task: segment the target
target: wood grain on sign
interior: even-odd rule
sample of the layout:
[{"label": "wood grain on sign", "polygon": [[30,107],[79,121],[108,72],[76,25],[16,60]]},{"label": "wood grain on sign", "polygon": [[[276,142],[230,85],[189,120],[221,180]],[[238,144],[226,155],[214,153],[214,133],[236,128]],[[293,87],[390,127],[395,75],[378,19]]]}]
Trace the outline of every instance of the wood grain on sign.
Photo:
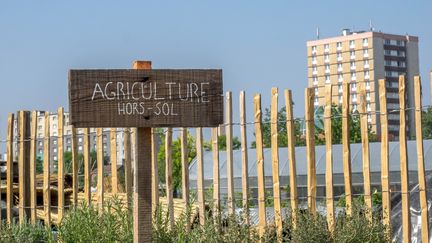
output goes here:
[{"label": "wood grain on sign", "polygon": [[71,115],[71,123],[76,127],[213,127],[223,123],[223,103],[222,70],[165,70],[70,70],[69,75],[69,99]]}]

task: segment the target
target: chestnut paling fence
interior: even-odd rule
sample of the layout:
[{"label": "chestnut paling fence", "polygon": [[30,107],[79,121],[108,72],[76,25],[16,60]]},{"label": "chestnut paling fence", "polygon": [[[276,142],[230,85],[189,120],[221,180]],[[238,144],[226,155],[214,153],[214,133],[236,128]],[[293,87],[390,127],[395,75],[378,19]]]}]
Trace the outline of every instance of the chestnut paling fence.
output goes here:
[{"label": "chestnut paling fence", "polygon": [[[82,152],[78,153],[77,128],[71,128],[71,169],[65,170],[65,156],[58,156],[56,169],[56,174],[52,173],[50,146],[56,146],[58,155],[65,154],[65,125],[63,108],[59,108],[57,112],[56,145],[51,144],[52,135],[49,112],[45,112],[44,124],[38,124],[38,112],[19,111],[16,116],[11,112],[8,117],[7,139],[3,140],[7,147],[6,170],[6,178],[1,184],[2,194],[6,194],[6,221],[12,222],[14,215],[13,211],[17,209],[19,221],[23,222],[27,217],[32,223],[41,220],[47,225],[60,222],[68,208],[82,200],[95,204],[102,210],[106,198],[116,195],[124,200],[126,208],[131,205],[133,185],[133,173],[134,129],[118,129],[114,128],[110,130],[110,172],[104,164],[104,129],[98,128],[94,129],[96,142],[96,165],[92,163],[90,141],[91,129],[82,129]],[[253,127],[255,135],[256,160],[251,164],[257,168],[259,231],[263,235],[267,223],[266,216],[266,199],[264,170],[263,113],[260,94],[256,94],[253,99],[254,120],[246,123],[246,107],[245,94],[242,90],[240,94],[239,123],[233,123],[232,92],[226,92],[225,124],[226,142],[227,195],[226,201],[221,199],[218,135],[218,128],[211,128],[211,143],[213,170],[212,203],[213,216],[221,212],[222,202],[230,215],[235,213],[235,198],[233,172],[233,163],[241,163],[242,207],[248,211],[250,197],[248,174],[249,163],[248,156],[247,126]],[[391,198],[389,175],[388,114],[392,112],[399,113],[401,118],[399,132],[403,238],[405,242],[409,242],[411,234],[407,149],[406,110],[413,110],[415,114],[415,129],[417,149],[418,176],[421,216],[421,233],[423,241],[427,242],[429,238],[429,225],[426,192],[426,185],[423,150],[422,123],[421,84],[420,77],[414,77],[414,87],[415,107],[406,107],[406,88],[404,76],[399,76],[399,109],[395,110],[388,109],[387,104],[386,83],[384,79],[378,81],[379,107],[374,113],[379,116],[381,133],[381,171],[382,221],[390,230]],[[168,128],[163,133],[165,140],[165,168],[158,168],[158,149],[156,143],[160,130],[153,129],[152,136],[152,192],[153,206],[163,201],[167,209],[171,226],[175,220],[175,210],[185,209],[190,201],[188,144],[188,128],[180,128],[174,130],[179,132],[181,148],[181,169],[182,199],[174,199],[173,195],[173,128]],[[314,104],[315,96],[314,88],[306,88],[305,93],[305,136],[307,163],[307,206],[313,212],[317,211],[317,185],[315,147]],[[332,84],[321,87],[325,89],[324,124],[324,135],[326,152],[325,191],[325,201],[329,230],[335,229],[335,209],[333,179],[332,119],[332,97],[340,95],[333,92]],[[280,119],[278,115],[279,91],[274,87],[271,92],[270,130],[271,138],[272,190],[274,222],[280,235],[282,230],[281,186],[280,179],[278,142]],[[358,101],[361,135],[364,189],[363,193],[366,210],[365,217],[372,221],[372,202],[368,129],[368,117],[365,82],[359,81]],[[283,95],[285,100],[286,118],[282,123],[286,125],[287,149],[289,164],[289,204],[292,214],[291,219],[296,222],[295,210],[299,207],[296,176],[295,133],[292,94],[290,90],[284,90]],[[342,122],[343,167],[346,202],[346,214],[351,215],[353,202],[349,128],[350,104],[350,83],[344,82],[342,88],[342,113],[338,115]],[[198,212],[200,224],[204,224],[206,219],[206,203],[204,183],[203,142],[203,128],[194,128],[197,169],[196,201],[194,205]],[[241,161],[233,161],[233,126],[240,127]],[[44,125],[42,168],[37,168],[37,136],[36,132],[39,125]],[[117,164],[117,136],[120,132],[124,134],[124,149],[123,170],[119,172]],[[160,189],[158,170],[165,169],[166,181],[164,185],[166,194],[165,198],[159,197]],[[92,191],[91,183],[93,177],[97,177],[96,192]],[[14,166],[18,166],[18,181],[14,181]],[[79,174],[79,159],[83,164],[83,169]],[[111,188],[104,188],[108,179]],[[249,223],[250,218],[246,215],[245,222]],[[18,156],[13,155],[16,148]],[[95,170],[98,176],[92,176]]]}]

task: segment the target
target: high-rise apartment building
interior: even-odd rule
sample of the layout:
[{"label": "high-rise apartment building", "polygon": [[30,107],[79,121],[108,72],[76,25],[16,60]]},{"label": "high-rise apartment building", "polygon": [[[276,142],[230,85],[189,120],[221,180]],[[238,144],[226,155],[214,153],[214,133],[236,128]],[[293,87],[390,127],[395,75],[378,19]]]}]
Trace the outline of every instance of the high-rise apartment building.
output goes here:
[{"label": "high-rise apartment building", "polygon": [[[344,29],[341,36],[323,39],[312,40],[307,42],[308,65],[308,86],[315,88],[315,106],[324,105],[324,85],[333,84],[333,104],[342,104],[342,84],[347,81],[350,85],[350,102],[352,110],[356,110],[359,99],[357,94],[360,83],[364,84],[366,91],[368,121],[373,131],[380,135],[379,114],[375,112],[379,110],[378,79],[385,79],[387,91],[387,104],[389,110],[399,110],[398,80],[400,75],[405,75],[407,91],[406,107],[414,107],[413,86],[414,75],[419,75],[418,36],[385,34],[381,32],[368,31],[352,32],[348,29]],[[389,135],[392,140],[398,139],[399,129],[399,113],[395,111],[388,114],[389,124]],[[412,136],[415,132],[413,112],[407,111],[408,135]]]}]

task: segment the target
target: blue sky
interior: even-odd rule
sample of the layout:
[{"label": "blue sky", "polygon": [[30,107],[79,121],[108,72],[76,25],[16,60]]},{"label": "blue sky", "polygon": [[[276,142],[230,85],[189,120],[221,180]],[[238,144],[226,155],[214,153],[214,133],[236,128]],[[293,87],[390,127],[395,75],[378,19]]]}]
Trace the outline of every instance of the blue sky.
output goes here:
[{"label": "blue sky", "polygon": [[[376,29],[391,33],[417,35],[420,39],[420,70],[424,80],[425,104],[429,104],[429,72],[432,67],[432,30],[430,17],[431,1],[349,1],[272,1],[159,1],[75,1],[0,1],[0,82],[1,86],[0,105],[0,139],[5,139],[7,113],[21,109],[36,109],[53,111],[59,106],[68,106],[67,95],[67,70],[73,68],[130,68],[133,60],[152,60],[154,68],[222,68],[224,73],[224,89],[233,91],[234,109],[238,107],[237,99],[239,90],[246,90],[248,106],[252,108],[252,95],[257,92],[263,93],[263,106],[268,106],[271,87],[292,88],[295,104],[295,117],[303,116],[303,99],[304,89],[307,85],[306,52],[306,41],[315,38],[316,27],[320,27],[321,37],[339,35],[341,28],[368,29],[370,19]],[[234,113],[236,121],[238,116]]]}]

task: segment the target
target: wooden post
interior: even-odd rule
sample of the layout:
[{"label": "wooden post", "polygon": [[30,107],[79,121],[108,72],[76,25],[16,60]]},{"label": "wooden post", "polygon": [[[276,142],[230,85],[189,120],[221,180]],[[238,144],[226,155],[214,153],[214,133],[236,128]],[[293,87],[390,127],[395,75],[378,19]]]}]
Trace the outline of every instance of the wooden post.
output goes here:
[{"label": "wooden post", "polygon": [[399,133],[400,155],[401,181],[402,207],[402,214],[403,236],[403,242],[411,242],[411,234],[410,211],[409,184],[408,166],[407,151],[406,125],[405,106],[405,97],[406,93],[405,84],[405,78],[402,74],[399,78],[399,94],[400,116],[400,129]]},{"label": "wooden post", "polygon": [[331,122],[332,116],[332,86],[333,85],[329,84],[325,86],[325,98],[326,100],[324,114],[325,141],[326,153],[326,172],[325,176],[326,182],[326,195],[327,215],[327,219],[328,225],[330,232],[334,232],[335,222],[334,210],[333,187],[333,165],[332,142],[332,120]]},{"label": "wooden post", "polygon": [[228,214],[233,215],[235,211],[235,197],[234,193],[233,174],[233,148],[232,135],[233,131],[232,126],[232,94],[230,91],[226,93],[226,138],[227,168],[227,176],[228,198],[227,200]]},{"label": "wooden post", "polygon": [[12,219],[13,197],[13,150],[14,128],[14,113],[9,113],[8,115],[8,119],[7,142],[7,156],[6,160],[7,160],[6,183],[6,215],[8,224],[12,224]]},{"label": "wooden post", "polygon": [[202,128],[198,127],[200,128],[196,128],[196,146],[197,156],[196,154],[197,160],[197,189],[199,209],[199,216],[200,224],[203,225],[205,224],[205,206],[204,185],[204,175],[203,158],[202,133]]},{"label": "wooden post", "polygon": [[382,196],[382,203],[383,223],[386,228],[386,232],[388,236],[390,236],[391,228],[391,217],[390,213],[391,211],[389,174],[389,150],[388,141],[389,143],[388,134],[388,122],[387,99],[385,81],[385,79],[379,79],[379,90],[380,112],[381,134],[381,174]]},{"label": "wooden post", "polygon": [[189,154],[188,147],[188,135],[187,128],[181,128],[180,131],[181,154],[182,172],[182,197],[185,203],[186,208],[189,204],[189,161],[188,152]]},{"label": "wooden post", "polygon": [[92,201],[91,194],[91,186],[90,182],[91,178],[90,157],[90,147],[89,128],[83,128],[83,138],[84,168],[84,188],[85,200],[88,205],[90,205]]},{"label": "wooden post", "polygon": [[314,90],[311,88],[307,88],[305,91],[305,113],[306,135],[306,146],[307,168],[307,176],[308,198],[308,208],[312,214],[316,214],[316,172],[315,149],[315,140],[314,135],[315,137],[314,118]]},{"label": "wooden post", "polygon": [[169,225],[170,229],[173,229],[174,225],[174,212],[173,191],[173,174],[172,147],[172,128],[167,128],[166,132],[165,141],[165,161],[166,169],[165,173],[166,177],[165,183],[166,182],[167,207],[169,218]]},{"label": "wooden post", "polygon": [[111,174],[111,191],[114,195],[118,193],[118,181],[117,162],[117,129],[115,128],[111,128],[110,133],[110,148]]},{"label": "wooden post", "polygon": [[420,196],[421,222],[421,226],[422,242],[429,242],[429,221],[427,199],[427,189],[425,177],[424,154],[423,142],[422,127],[422,88],[421,83],[420,76],[414,76],[414,86],[415,108],[416,136],[417,157],[418,169],[419,190]]},{"label": "wooden post", "polygon": [[125,184],[126,200],[128,209],[132,209],[131,205],[132,195],[132,175],[131,148],[131,138],[130,129],[125,127],[124,132],[124,159],[125,179]]},{"label": "wooden post", "polygon": [[25,218],[29,216],[30,210],[28,210],[30,205],[30,185],[29,164],[30,162],[29,157],[30,153],[29,149],[30,141],[30,119],[28,111],[19,111],[18,123],[19,125],[18,135],[19,141],[19,156],[18,160],[19,172],[19,222],[22,223],[24,222]]},{"label": "wooden post", "polygon": [[50,116],[48,111],[46,111],[45,114],[44,140],[44,151],[43,156],[44,154],[43,171],[43,193],[44,209],[45,219],[44,217],[45,225],[48,227],[52,226],[51,225],[51,202],[50,179]]},{"label": "wooden post", "polygon": [[36,111],[32,111],[31,118],[31,134],[30,141],[30,176],[30,222],[34,224],[35,222],[36,224],[36,203],[37,205],[36,196],[36,152],[37,136],[36,138],[37,130],[37,113]]},{"label": "wooden post", "polygon": [[[151,194],[152,186],[152,160],[150,155],[152,150],[151,139],[152,139],[151,128],[138,128],[136,138],[136,147],[138,148],[135,166],[135,177],[134,204],[134,243],[143,242],[152,242],[152,192]],[[133,65],[133,69],[151,69],[151,61],[135,61]]]},{"label": "wooden post", "polygon": [[77,206],[78,200],[77,198],[79,189],[78,184],[78,159],[77,136],[77,132],[76,128],[72,126],[72,139],[71,137],[72,143],[72,179],[73,199],[73,204]]},{"label": "wooden post", "polygon": [[97,151],[97,186],[98,200],[98,204],[99,212],[102,213],[104,208],[104,166],[103,159],[104,161],[103,150],[103,129],[101,128],[97,128],[96,131],[96,135],[97,147],[96,145]]},{"label": "wooden post", "polygon": [[242,188],[243,206],[245,213],[245,223],[248,224],[250,223],[249,208],[249,194],[248,171],[248,155],[247,146],[248,146],[247,142],[246,119],[246,112],[245,91],[241,91],[239,99],[240,103],[240,122],[241,142],[242,164]]},{"label": "wooden post", "polygon": [[352,216],[352,190],[351,167],[351,162],[350,139],[350,128],[349,124],[350,118],[350,91],[348,82],[343,82],[343,91],[342,114],[342,135],[343,157],[344,183],[345,187],[346,212],[348,216]]},{"label": "wooden post", "polygon": [[58,179],[58,222],[61,222],[63,218],[64,214],[64,159],[64,136],[63,138],[64,132],[64,111],[63,107],[59,107],[57,112],[58,120],[57,118],[58,124],[58,136],[57,141],[58,149],[57,151],[58,163],[57,169]]},{"label": "wooden post", "polygon": [[281,241],[282,233],[282,220],[280,198],[280,192],[279,169],[278,136],[278,88],[272,88],[271,113],[271,142],[272,164],[273,191],[274,203],[275,222],[277,229],[277,233],[279,241]]},{"label": "wooden post", "polygon": [[369,150],[368,127],[368,117],[366,107],[366,94],[363,85],[360,85],[359,90],[359,96],[360,100],[359,104],[360,122],[361,130],[362,152],[363,169],[364,189],[364,199],[366,207],[366,216],[369,221],[372,222],[372,200],[371,196],[370,175],[370,157]]},{"label": "wooden post", "polygon": [[263,142],[262,129],[262,120],[261,99],[261,95],[257,93],[254,97],[254,106],[255,120],[254,118],[255,125],[256,147],[257,166],[258,188],[258,200],[259,216],[259,220],[258,227],[260,236],[263,236],[266,225],[266,219],[265,196],[265,185],[264,162]]},{"label": "wooden post", "polygon": [[212,128],[212,135],[211,133],[212,141],[212,146],[213,168],[213,193],[214,213],[217,219],[218,218],[220,211],[220,181],[219,160],[219,155],[218,132],[217,127],[213,127],[215,128]]},{"label": "wooden post", "polygon": [[[188,137],[188,133],[187,128],[181,128],[180,131],[181,154],[182,172],[182,197],[185,205],[185,209],[186,209],[190,206],[189,187],[189,164]],[[186,221],[186,231],[190,231],[190,219],[189,219],[187,220]]]},{"label": "wooden post", "polygon": [[157,136],[156,129],[152,127],[151,131],[152,135],[151,139],[152,149],[151,153],[152,159],[151,157],[152,163],[152,202],[153,208],[152,210],[154,211],[157,205],[158,207],[159,203],[159,180],[158,167],[158,163],[157,158],[158,160],[157,142]]},{"label": "wooden post", "polygon": [[295,131],[293,111],[292,93],[291,90],[285,90],[286,114],[286,119],[288,147],[289,168],[290,172],[290,193],[291,211],[291,215],[294,229],[296,228],[297,220],[297,210],[298,206],[297,191],[296,169],[295,146]]}]

